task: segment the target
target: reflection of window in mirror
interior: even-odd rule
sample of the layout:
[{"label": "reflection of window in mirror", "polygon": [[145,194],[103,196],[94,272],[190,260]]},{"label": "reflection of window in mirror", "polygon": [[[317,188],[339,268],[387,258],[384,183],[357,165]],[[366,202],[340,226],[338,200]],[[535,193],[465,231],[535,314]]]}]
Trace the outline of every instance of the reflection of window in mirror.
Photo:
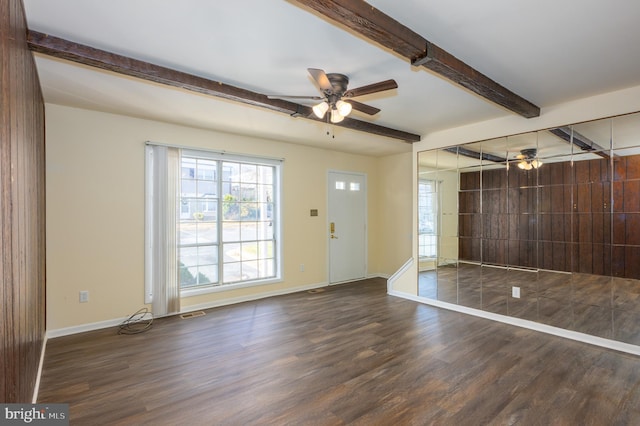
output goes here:
[{"label": "reflection of window in mirror", "polygon": [[437,255],[438,203],[437,199],[438,191],[438,182],[434,180],[420,179],[418,183],[418,233],[419,245],[418,250],[421,263],[426,262],[435,262]]}]

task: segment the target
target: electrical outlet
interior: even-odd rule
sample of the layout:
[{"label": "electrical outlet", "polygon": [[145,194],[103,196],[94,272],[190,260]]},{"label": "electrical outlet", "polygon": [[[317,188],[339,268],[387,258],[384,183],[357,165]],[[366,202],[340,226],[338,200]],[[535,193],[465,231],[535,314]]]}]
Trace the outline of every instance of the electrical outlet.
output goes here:
[{"label": "electrical outlet", "polygon": [[80,291],[79,296],[79,302],[81,303],[85,303],[89,301],[89,292],[87,291]]},{"label": "electrical outlet", "polygon": [[305,266],[304,264],[300,264],[300,272],[304,272],[305,270]]},{"label": "electrical outlet", "polygon": [[512,297],[516,298],[520,298],[520,287],[517,287],[513,286],[512,289]]}]

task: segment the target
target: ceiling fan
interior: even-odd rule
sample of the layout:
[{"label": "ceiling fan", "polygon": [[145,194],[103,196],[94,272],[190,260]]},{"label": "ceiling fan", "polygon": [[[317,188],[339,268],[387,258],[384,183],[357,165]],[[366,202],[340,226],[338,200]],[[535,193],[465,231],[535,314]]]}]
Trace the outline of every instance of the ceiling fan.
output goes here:
[{"label": "ceiling fan", "polygon": [[353,89],[347,89],[349,81],[347,75],[336,73],[325,73],[322,69],[308,68],[308,72],[317,84],[323,96],[285,96],[269,95],[268,98],[273,99],[281,98],[292,99],[304,99],[319,100],[323,101],[312,107],[314,113],[318,118],[322,119],[329,110],[330,112],[330,121],[333,123],[339,123],[354,109],[370,115],[374,115],[380,111],[380,109],[361,103],[351,98],[398,88],[397,83],[392,79],[387,80]]},{"label": "ceiling fan", "polygon": [[536,169],[540,167],[543,163],[537,159],[537,149],[533,148],[527,148],[529,149],[524,149],[520,151],[521,153],[514,158],[521,160],[516,164],[520,169],[527,170]]}]

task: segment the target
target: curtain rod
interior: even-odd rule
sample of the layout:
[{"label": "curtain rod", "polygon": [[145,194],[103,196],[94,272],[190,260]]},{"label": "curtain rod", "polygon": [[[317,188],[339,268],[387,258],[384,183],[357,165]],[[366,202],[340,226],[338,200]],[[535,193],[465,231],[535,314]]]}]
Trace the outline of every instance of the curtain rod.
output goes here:
[{"label": "curtain rod", "polygon": [[145,141],[144,144],[148,146],[161,146],[180,149],[194,151],[201,151],[215,154],[224,155],[236,156],[260,158],[268,160],[284,162],[285,159],[280,157],[272,157],[260,155],[243,153],[233,152],[222,150],[216,150],[204,148],[189,146],[170,144],[158,142],[150,141]]}]

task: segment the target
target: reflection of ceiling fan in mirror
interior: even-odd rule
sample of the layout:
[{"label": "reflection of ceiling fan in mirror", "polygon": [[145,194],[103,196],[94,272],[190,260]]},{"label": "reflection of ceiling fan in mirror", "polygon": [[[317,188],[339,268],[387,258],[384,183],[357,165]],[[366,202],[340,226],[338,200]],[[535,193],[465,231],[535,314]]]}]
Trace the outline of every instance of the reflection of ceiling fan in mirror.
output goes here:
[{"label": "reflection of ceiling fan in mirror", "polygon": [[398,87],[397,83],[391,79],[349,90],[347,87],[350,79],[345,75],[336,73],[326,73],[320,69],[308,68],[309,73],[317,84],[323,96],[281,96],[273,95],[267,96],[271,99],[285,98],[286,99],[305,99],[318,100],[322,101],[313,107],[314,114],[319,118],[323,118],[329,110],[331,123],[339,123],[354,109],[373,116],[381,110],[379,109],[356,101],[351,98],[384,91],[394,89]]},{"label": "reflection of ceiling fan in mirror", "polygon": [[518,166],[520,169],[527,170],[536,169],[540,167],[543,163],[536,158],[537,154],[537,149],[533,148],[523,149],[520,154],[516,156],[516,159],[521,160],[518,162]]}]

